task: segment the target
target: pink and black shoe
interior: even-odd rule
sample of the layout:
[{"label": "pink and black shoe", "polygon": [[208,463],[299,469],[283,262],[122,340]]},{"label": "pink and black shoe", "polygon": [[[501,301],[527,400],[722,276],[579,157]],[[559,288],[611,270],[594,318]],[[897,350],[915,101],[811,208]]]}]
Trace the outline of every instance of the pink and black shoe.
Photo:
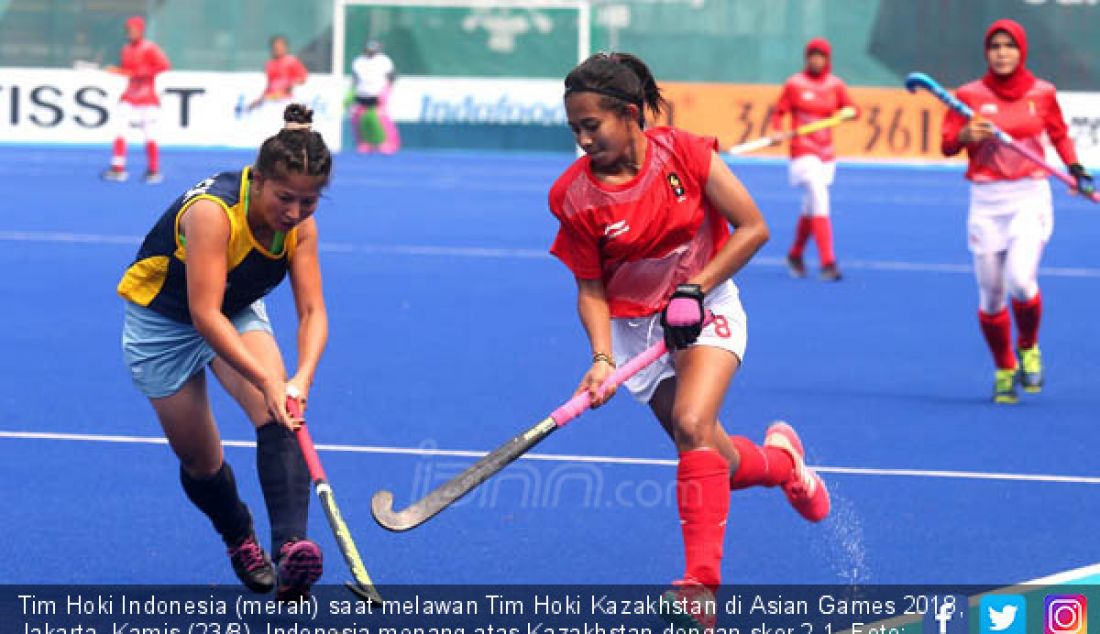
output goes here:
[{"label": "pink and black shoe", "polygon": [[269,593],[276,585],[276,573],[271,561],[257,541],[254,533],[250,533],[241,543],[228,549],[228,554],[230,558],[234,572],[244,585],[254,592],[261,593]]},{"label": "pink and black shoe", "polygon": [[279,550],[277,559],[278,583],[276,598],[282,601],[290,601],[309,596],[311,587],[321,576],[323,571],[323,558],[321,550],[317,544],[307,539],[287,541]]}]

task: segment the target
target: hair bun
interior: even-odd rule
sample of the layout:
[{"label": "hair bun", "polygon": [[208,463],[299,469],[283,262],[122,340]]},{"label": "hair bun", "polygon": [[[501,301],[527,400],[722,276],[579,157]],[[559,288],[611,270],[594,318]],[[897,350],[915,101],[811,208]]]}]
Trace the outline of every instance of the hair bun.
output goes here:
[{"label": "hair bun", "polygon": [[292,103],[285,107],[283,118],[286,123],[284,129],[292,130],[311,129],[311,125],[313,121],[313,110],[300,103]]}]

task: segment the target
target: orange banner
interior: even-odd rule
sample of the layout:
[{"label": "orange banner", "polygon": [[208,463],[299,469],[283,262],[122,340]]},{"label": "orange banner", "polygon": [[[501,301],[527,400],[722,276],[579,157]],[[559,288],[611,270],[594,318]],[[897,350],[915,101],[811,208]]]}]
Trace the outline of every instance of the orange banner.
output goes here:
[{"label": "orange banner", "polygon": [[[833,128],[833,136],[839,158],[945,160],[940,151],[940,130],[946,107],[924,91],[912,95],[903,88],[867,88],[853,87],[848,91],[860,110],[860,118]],[[780,86],[690,83],[669,82],[661,85],[663,92],[673,105],[669,116],[665,121],[696,133],[717,136],[722,150],[771,133],[770,120],[773,108],[780,94]],[[757,155],[786,156],[789,149],[786,143],[753,153]],[[790,128],[789,118],[784,127]]]}]

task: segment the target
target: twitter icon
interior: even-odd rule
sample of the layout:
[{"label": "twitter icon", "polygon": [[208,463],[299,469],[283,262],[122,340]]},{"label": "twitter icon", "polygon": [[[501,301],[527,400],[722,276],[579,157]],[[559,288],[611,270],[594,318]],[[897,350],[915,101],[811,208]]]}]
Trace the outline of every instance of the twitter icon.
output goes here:
[{"label": "twitter icon", "polygon": [[1026,628],[1027,618],[1025,597],[1021,595],[986,595],[981,598],[979,610],[980,614],[980,634],[1027,634]]}]

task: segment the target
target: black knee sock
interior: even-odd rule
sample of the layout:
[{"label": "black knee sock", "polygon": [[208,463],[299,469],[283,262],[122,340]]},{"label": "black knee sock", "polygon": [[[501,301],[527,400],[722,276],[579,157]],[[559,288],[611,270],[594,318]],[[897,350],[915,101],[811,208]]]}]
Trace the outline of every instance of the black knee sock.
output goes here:
[{"label": "black knee sock", "polygon": [[285,427],[272,421],[257,429],[257,469],[271,524],[272,556],[276,557],[282,544],[292,539],[304,538],[306,533],[310,492],[310,479],[307,467],[296,438],[292,432]]},{"label": "black knee sock", "polygon": [[215,528],[227,546],[235,546],[245,539],[252,531],[252,519],[249,510],[239,497],[233,472],[229,464],[223,461],[221,468],[210,478],[199,480],[193,478],[180,467],[180,478],[184,491],[191,502],[210,518]]}]

